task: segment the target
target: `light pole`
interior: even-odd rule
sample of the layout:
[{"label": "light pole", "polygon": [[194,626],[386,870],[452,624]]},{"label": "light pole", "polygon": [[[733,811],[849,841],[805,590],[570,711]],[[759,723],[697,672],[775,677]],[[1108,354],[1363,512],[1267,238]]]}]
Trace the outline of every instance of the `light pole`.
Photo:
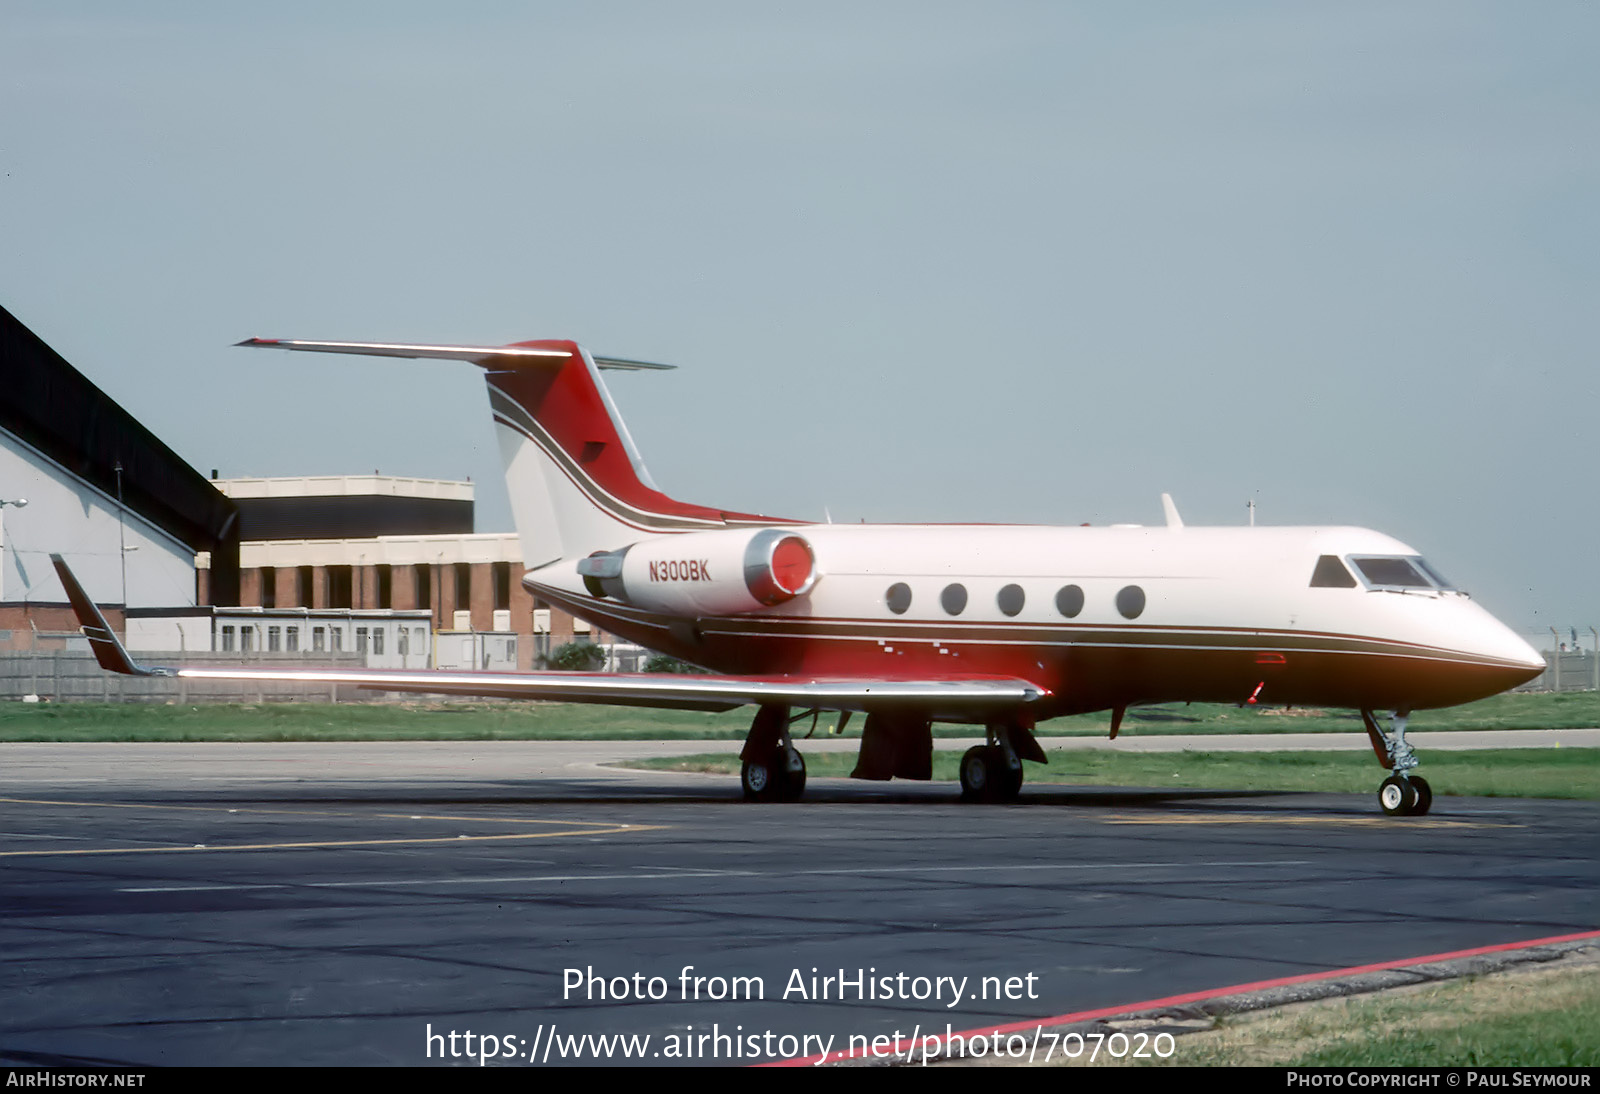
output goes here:
[{"label": "light pole", "polygon": [[5,576],[4,559],[4,548],[3,519],[5,507],[10,506],[18,508],[25,507],[28,503],[26,498],[19,498],[14,500],[0,499],[0,600],[4,600],[4,580]]}]

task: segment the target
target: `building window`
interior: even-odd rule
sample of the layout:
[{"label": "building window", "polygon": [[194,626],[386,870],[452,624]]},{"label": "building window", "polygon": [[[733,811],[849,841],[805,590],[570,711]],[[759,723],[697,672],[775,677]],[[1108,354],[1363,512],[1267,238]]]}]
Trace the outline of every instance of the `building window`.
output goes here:
[{"label": "building window", "polygon": [[354,607],[353,594],[353,566],[333,566],[327,568],[329,587],[329,607],[350,609]]},{"label": "building window", "polygon": [[298,566],[296,570],[296,594],[297,606],[314,607],[314,571],[312,566]]},{"label": "building window", "polygon": [[384,609],[392,609],[392,565],[379,565],[377,569],[376,577],[377,581],[377,607]]},{"label": "building window", "polygon": [[230,652],[234,650],[235,646],[235,627],[231,626],[223,626],[221,629],[221,649],[226,652]]},{"label": "building window", "polygon": [[291,626],[287,628],[286,641],[286,652],[299,652],[299,628],[296,626]]},{"label": "building window", "polygon": [[364,627],[357,627],[355,630],[355,652],[365,655],[368,651],[368,628]]},{"label": "building window", "polygon": [[260,605],[265,608],[276,608],[276,591],[275,568],[268,566],[260,567]]},{"label": "building window", "polygon": [[253,649],[254,628],[249,626],[242,626],[240,629],[240,648],[241,652],[249,652]]},{"label": "building window", "polygon": [[375,627],[372,631],[372,651],[374,655],[383,655],[385,651],[385,630],[381,627]]},{"label": "building window", "polygon": [[312,632],[313,636],[313,652],[319,652],[324,651],[326,647],[326,628],[318,626],[313,628]]},{"label": "building window", "polygon": [[278,626],[270,626],[268,629],[268,643],[267,648],[269,652],[277,652],[281,651],[282,628]]},{"label": "building window", "polygon": [[400,656],[405,657],[409,652],[408,628],[401,627],[398,632],[397,651]]},{"label": "building window", "polygon": [[431,572],[429,566],[422,564],[413,566],[416,595],[416,604],[420,609],[432,609],[432,589]]},{"label": "building window", "polygon": [[509,610],[510,606],[511,585],[510,562],[497,562],[492,564],[494,595],[494,610]]},{"label": "building window", "polygon": [[472,565],[467,563],[458,563],[454,565],[455,579],[455,610],[470,610],[471,606],[472,578]]},{"label": "building window", "polygon": [[334,652],[340,652],[342,649],[342,627],[330,627],[330,650]]}]

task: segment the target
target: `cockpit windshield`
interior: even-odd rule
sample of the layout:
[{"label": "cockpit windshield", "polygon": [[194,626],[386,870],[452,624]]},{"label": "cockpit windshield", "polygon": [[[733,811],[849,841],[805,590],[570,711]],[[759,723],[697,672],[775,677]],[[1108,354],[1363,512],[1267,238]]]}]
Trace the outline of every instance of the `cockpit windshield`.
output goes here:
[{"label": "cockpit windshield", "polygon": [[1348,560],[1361,576],[1369,587],[1396,589],[1431,589],[1450,590],[1455,588],[1418,556],[1349,556]]}]

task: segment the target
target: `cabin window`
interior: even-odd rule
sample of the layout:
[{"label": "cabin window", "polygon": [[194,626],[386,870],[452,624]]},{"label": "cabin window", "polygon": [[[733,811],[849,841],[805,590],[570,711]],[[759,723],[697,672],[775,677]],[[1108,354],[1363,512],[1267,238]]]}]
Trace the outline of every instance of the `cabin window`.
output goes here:
[{"label": "cabin window", "polygon": [[961,614],[967,605],[968,593],[964,585],[957,583],[953,583],[942,590],[940,597],[941,605],[946,612],[952,616]]},{"label": "cabin window", "polygon": [[1008,617],[1014,617],[1021,612],[1025,604],[1025,593],[1021,586],[1016,584],[1009,584],[1002,588],[997,595],[997,604],[1001,612]]},{"label": "cabin window", "polygon": [[1142,588],[1133,584],[1120,590],[1114,600],[1119,613],[1130,620],[1138,617],[1144,611],[1146,604],[1146,595]]},{"label": "cabin window", "polygon": [[1354,588],[1357,584],[1355,579],[1337,556],[1331,555],[1323,555],[1318,558],[1309,586],[1317,588]]},{"label": "cabin window", "polygon": [[1063,586],[1056,595],[1055,602],[1058,612],[1066,618],[1075,618],[1083,609],[1085,602],[1084,593],[1080,586],[1074,585]]},{"label": "cabin window", "polygon": [[910,587],[904,582],[893,584],[886,592],[886,603],[891,612],[898,614],[903,614],[909,609],[912,599],[912,593]]},{"label": "cabin window", "polygon": [[1412,560],[1400,557],[1354,557],[1349,559],[1370,586],[1378,587],[1430,589],[1432,584],[1425,574],[1412,565]]}]

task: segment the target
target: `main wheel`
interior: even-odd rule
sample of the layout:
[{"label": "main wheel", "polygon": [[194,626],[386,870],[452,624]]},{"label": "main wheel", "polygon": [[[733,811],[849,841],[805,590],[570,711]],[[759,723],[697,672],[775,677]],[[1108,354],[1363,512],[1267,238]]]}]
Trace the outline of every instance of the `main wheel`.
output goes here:
[{"label": "main wheel", "polygon": [[1404,816],[1411,815],[1415,812],[1418,800],[1418,793],[1409,780],[1398,776],[1390,776],[1380,785],[1379,796],[1380,807],[1385,814],[1393,816]]},{"label": "main wheel", "polygon": [[1420,776],[1412,776],[1408,780],[1416,795],[1416,801],[1412,809],[1412,815],[1417,816],[1425,815],[1429,812],[1433,798],[1431,788],[1426,779]]},{"label": "main wheel", "polygon": [[803,757],[796,751],[794,755],[797,761],[796,768],[790,769],[785,748],[776,748],[762,761],[745,761],[741,768],[741,782],[746,799],[757,801],[796,801],[802,796],[806,782],[806,771]]},{"label": "main wheel", "polygon": [[797,750],[793,752],[795,763],[793,767],[789,765],[785,750],[779,748],[774,758],[774,765],[781,774],[781,778],[777,796],[778,800],[791,802],[799,800],[802,796],[806,785],[806,770],[804,758]]},{"label": "main wheel", "polygon": [[745,798],[749,800],[758,801],[771,800],[775,786],[775,771],[770,758],[759,761],[745,761],[741,768],[741,782]]},{"label": "main wheel", "polygon": [[971,801],[987,800],[990,792],[991,770],[987,755],[988,749],[983,746],[975,746],[964,753],[960,763],[959,772],[962,791],[962,800]]},{"label": "main wheel", "polygon": [[1001,748],[992,748],[991,753],[991,784],[993,788],[993,800],[1009,802],[1017,800],[1024,780],[1024,774],[1020,764],[1013,769],[1007,761],[1005,751]]}]

